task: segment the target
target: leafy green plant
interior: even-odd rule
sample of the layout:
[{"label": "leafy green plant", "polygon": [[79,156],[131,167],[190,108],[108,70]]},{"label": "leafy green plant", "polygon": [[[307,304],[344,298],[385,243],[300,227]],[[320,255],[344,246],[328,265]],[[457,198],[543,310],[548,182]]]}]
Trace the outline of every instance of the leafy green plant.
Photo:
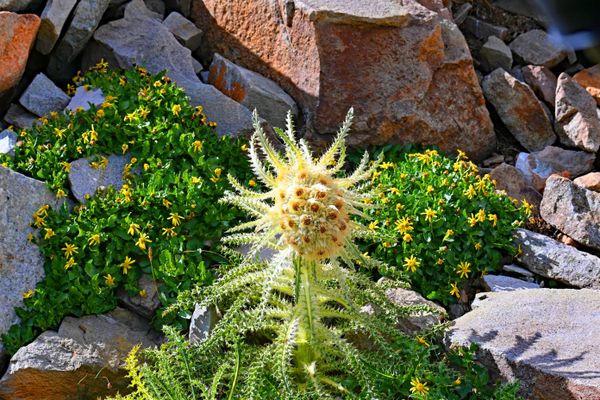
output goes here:
[{"label": "leafy green plant", "polygon": [[[173,330],[169,330],[169,341],[161,349],[147,350],[140,361],[133,352],[128,364],[134,390],[129,399],[317,399],[354,398],[376,399],[417,398],[490,398],[485,371],[469,364],[474,351],[459,349],[453,359],[434,360],[428,336],[412,338],[396,329],[399,318],[430,309],[425,306],[399,306],[389,301],[384,290],[391,285],[405,285],[389,280],[379,286],[352,268],[357,260],[364,266],[381,266],[377,261],[361,254],[353,239],[372,236],[364,226],[349,217],[371,207],[367,200],[373,196],[369,182],[360,184],[377,170],[378,162],[369,167],[367,153],[353,174],[343,175],[341,171],[346,154],[344,142],[353,114],[349,114],[331,148],[318,159],[314,159],[306,143],[295,139],[290,116],[286,131],[276,130],[286,147],[283,154],[276,151],[266,137],[255,114],[255,133],[250,142],[250,159],[254,172],[267,188],[267,192],[254,192],[228,176],[237,193],[227,193],[222,201],[240,207],[256,218],[231,229],[224,242],[236,246],[250,246],[246,256],[230,250],[231,263],[220,270],[220,278],[212,286],[200,287],[181,295],[178,305],[171,308],[189,310],[197,303],[222,310],[223,316],[207,340],[192,346]],[[377,314],[369,314],[360,309],[367,304],[376,305]],[[259,253],[266,248],[276,253],[263,261]],[[465,367],[464,373],[450,367],[452,363]]]},{"label": "leafy green plant", "polygon": [[369,230],[386,238],[379,243],[369,244],[363,248],[390,267],[380,270],[385,275],[407,275],[414,288],[429,298],[447,305],[461,296],[461,286],[468,280],[496,270],[504,253],[514,253],[512,242],[512,230],[521,225],[531,211],[531,206],[524,201],[522,208],[517,207],[512,199],[496,191],[495,184],[488,175],[479,176],[477,168],[462,152],[454,159],[441,155],[435,150],[430,149],[423,152],[404,153],[394,157],[394,149],[386,157],[388,161],[382,163],[370,179],[383,190],[371,200],[379,206],[368,211],[371,221],[368,226]]},{"label": "leafy green plant", "polygon": [[[122,154],[131,157],[123,171],[124,185],[119,191],[110,187],[87,199],[86,204],[54,211],[45,205],[33,215],[33,224],[39,231],[39,237],[32,237],[45,257],[45,279],[25,294],[25,307],[16,311],[21,319],[2,339],[8,352],[13,353],[45,329],[56,327],[66,314],[78,315],[101,313],[116,307],[116,288],[121,285],[131,294],[146,295],[137,285],[142,272],[151,274],[158,288],[161,305],[168,306],[176,299],[178,291],[189,289],[195,284],[209,284],[213,278],[207,266],[223,258],[213,251],[224,231],[239,221],[242,213],[217,202],[229,185],[224,175],[229,171],[252,185],[249,166],[245,158],[247,143],[242,139],[216,136],[201,107],[191,108],[182,90],[178,88],[163,74],[151,75],[141,67],[124,71],[108,71],[105,63],[100,63],[94,70],[73,80],[87,89],[101,88],[105,96],[104,104],[89,109],[43,117],[37,126],[20,132],[21,141],[13,159],[0,155],[2,164],[39,179],[45,180],[58,197],[65,197],[69,191],[67,180],[71,161],[90,155],[91,168],[106,168],[109,154]],[[185,314],[165,317],[158,315],[154,322],[159,329],[165,323],[185,324]]]}]

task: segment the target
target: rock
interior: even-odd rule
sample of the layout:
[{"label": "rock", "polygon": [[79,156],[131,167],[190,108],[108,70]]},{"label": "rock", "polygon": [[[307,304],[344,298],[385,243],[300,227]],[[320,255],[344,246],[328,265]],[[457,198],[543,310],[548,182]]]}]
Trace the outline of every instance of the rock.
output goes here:
[{"label": "rock", "polygon": [[87,110],[90,108],[90,104],[92,105],[99,106],[104,102],[105,98],[101,89],[97,88],[92,90],[86,90],[85,86],[78,86],[73,97],[70,100],[70,101],[66,107],[69,110],[74,111],[78,108],[82,108],[83,110]]},{"label": "rock", "polygon": [[181,44],[193,52],[201,45],[202,35],[202,31],[196,27],[196,25],[177,12],[173,12],[168,15],[168,17],[162,22]]},{"label": "rock", "polygon": [[[420,143],[435,144],[447,153],[461,148],[476,160],[482,160],[495,149],[495,136],[473,66],[469,49],[461,32],[447,16],[449,12],[438,2],[429,2],[427,8],[415,0],[333,1],[324,0],[296,1],[294,10],[285,11],[279,2],[252,0],[228,3],[226,8],[220,0],[204,0],[201,6],[192,8],[192,20],[203,29],[206,46],[201,49],[206,60],[215,52],[238,64],[274,81],[295,100],[304,118],[307,139],[324,145],[328,135],[336,132],[350,107],[354,107],[355,115],[352,131],[347,140],[349,146],[389,143]],[[452,115],[452,122],[448,123],[447,115]]]},{"label": "rock", "polygon": [[139,292],[135,296],[130,296],[124,288],[120,287],[117,292],[117,296],[122,306],[127,309],[149,320],[153,318],[160,305],[158,289],[158,285],[149,274],[143,274],[138,281]]},{"label": "rock", "polygon": [[219,318],[216,309],[212,306],[204,306],[196,305],[196,306],[191,319],[189,333],[189,340],[190,344],[196,344],[206,340],[216,325]]},{"label": "rock", "polygon": [[573,80],[578,83],[588,91],[594,98],[598,106],[600,106],[600,63],[594,66],[577,73],[573,76]]},{"label": "rock", "polygon": [[538,3],[519,0],[492,0],[492,4],[496,7],[500,8],[511,13],[528,17],[533,19],[541,25],[545,27],[549,25],[548,19],[545,14],[544,10],[539,8]]},{"label": "rock", "polygon": [[585,188],[596,192],[600,192],[600,172],[592,172],[577,178],[572,182],[575,184]]},{"label": "rock", "polygon": [[568,179],[557,175],[551,175],[546,182],[546,189],[540,207],[541,216],[547,222],[580,243],[600,251],[600,193],[585,189],[575,184]]},{"label": "rock", "polygon": [[70,100],[69,96],[59,88],[47,77],[43,73],[39,73],[21,96],[19,101],[26,109],[39,116],[49,115],[51,111],[58,112],[64,110]]},{"label": "rock", "polygon": [[514,39],[509,45],[515,56],[517,63],[539,65],[549,68],[553,68],[563,61],[569,55],[569,50],[564,48],[553,42],[549,35],[544,30],[535,29],[521,34]]},{"label": "rock", "polygon": [[496,189],[505,191],[508,196],[521,202],[524,200],[531,204],[538,210],[542,197],[540,193],[532,187],[519,170],[511,165],[504,163],[495,168],[489,173],[492,180],[496,181]]},{"label": "rock", "polygon": [[27,11],[31,12],[37,9],[41,4],[43,0],[0,0],[0,12],[4,11],[8,11],[17,13],[21,13]]},{"label": "rock", "polygon": [[0,134],[0,154],[7,154],[12,157],[14,154],[14,149],[16,145],[18,137],[16,133],[9,129],[4,129]]},{"label": "rock", "polygon": [[499,26],[483,21],[472,16],[467,16],[462,25],[463,29],[477,38],[485,41],[488,37],[493,36],[500,38],[502,40],[506,40],[509,38],[510,34],[509,30],[505,27]]},{"label": "rock", "polygon": [[0,382],[0,397],[14,399],[34,399],[59,400],[71,398],[100,398],[126,392],[130,381],[126,376],[124,361],[129,351],[136,345],[140,344],[142,348],[158,345],[161,336],[151,330],[147,321],[126,310],[118,308],[106,315],[86,316],[81,318],[65,317],[58,331],[46,331],[30,344],[20,349],[12,358],[6,373]]},{"label": "rock", "polygon": [[524,278],[528,281],[531,281],[534,277],[535,275],[533,273],[526,269],[514,264],[509,264],[507,265],[503,265],[502,270],[509,273],[518,275]]},{"label": "rock", "polygon": [[149,10],[158,14],[159,14],[161,19],[164,17],[165,13],[166,7],[165,3],[161,0],[144,0],[144,2],[146,6]]},{"label": "rock", "polygon": [[[0,244],[0,334],[5,334],[12,325],[19,321],[13,308],[23,306],[23,293],[35,289],[36,285],[44,276],[44,261],[37,247],[28,240],[28,236],[34,232],[30,225],[34,213],[45,204],[49,204],[52,208],[57,209],[61,203],[47,187],[45,183],[32,179],[6,168],[0,166],[0,230],[2,237]],[[0,359],[3,352],[0,341]]]},{"label": "rock", "polygon": [[520,279],[499,275],[484,275],[483,277],[484,285],[488,291],[495,292],[514,291],[528,289],[536,289],[540,288],[540,285],[536,283],[524,281]]},{"label": "rock", "polygon": [[493,379],[499,377],[511,381],[518,380],[524,397],[531,400],[585,399],[590,400],[600,398],[600,345],[597,339],[600,335],[600,296],[598,291],[586,289],[536,289],[511,292],[481,293],[477,297],[482,299],[473,311],[454,321],[454,325],[446,334],[446,343],[450,346],[469,346],[472,342],[479,345],[477,359],[491,370]]},{"label": "rock", "polygon": [[566,73],[561,73],[558,79],[556,93],[555,109],[556,123],[556,131],[562,143],[568,146],[578,147],[583,150],[595,153],[600,149],[600,119],[597,112],[597,105],[593,97],[584,88],[574,81]]},{"label": "rock", "polygon": [[32,14],[27,14],[21,15],[10,12],[6,12],[0,11],[0,95],[8,91],[17,85],[21,78],[25,69],[30,52],[40,25],[40,18]]},{"label": "rock", "polygon": [[74,11],[72,20],[64,35],[53,51],[47,67],[47,72],[50,77],[57,80],[64,80],[64,76],[66,69],[65,65],[71,63],[82,51],[92,36],[109,4],[109,0],[80,0]]},{"label": "rock", "polygon": [[486,99],[493,105],[503,122],[511,133],[524,147],[530,151],[542,150],[546,146],[553,144],[556,139],[550,120],[541,104],[529,86],[519,81],[501,68],[495,70],[484,78],[482,86]]},{"label": "rock", "polygon": [[256,109],[261,117],[267,121],[273,126],[285,128],[287,112],[291,111],[294,118],[298,115],[298,110],[294,100],[274,82],[254,72],[234,64],[217,53],[213,56],[213,61],[210,67],[209,83],[228,96],[252,110]]},{"label": "rock", "polygon": [[112,186],[118,191],[123,187],[123,169],[127,163],[131,162],[131,155],[113,155],[107,156],[108,162],[106,168],[91,168],[90,163],[95,161],[96,157],[90,157],[77,160],[70,163],[69,173],[68,177],[73,195],[80,203],[86,203],[86,195],[94,195],[98,188]]},{"label": "rock", "polygon": [[493,153],[492,156],[488,158],[483,161],[483,166],[486,167],[498,166],[500,164],[504,163],[505,159],[504,155]]},{"label": "rock", "polygon": [[44,9],[41,16],[41,23],[37,38],[36,47],[37,51],[45,55],[49,55],[56,43],[62,31],[64,25],[78,0],[49,0]]},{"label": "rock", "polygon": [[541,276],[559,281],[578,288],[587,288],[600,289],[600,258],[578,250],[544,235],[522,229],[517,229],[514,234],[514,243],[523,251],[517,259],[529,270]]},{"label": "rock", "polygon": [[541,66],[528,65],[521,69],[525,81],[534,91],[539,98],[554,108],[557,82],[557,78],[548,68]]},{"label": "rock", "polygon": [[434,312],[421,312],[416,315],[411,315],[401,319],[399,325],[399,329],[408,334],[415,334],[426,329],[428,329],[440,323],[443,317],[446,313],[445,309],[433,302],[426,299],[416,292],[411,290],[400,288],[391,288],[386,290],[386,294],[389,300],[395,304],[400,306],[407,305],[425,305],[432,308]]},{"label": "rock", "polygon": [[515,166],[521,173],[528,184],[532,186],[539,192],[543,192],[547,178],[551,175],[556,173],[575,177],[582,175],[592,170],[594,166],[595,155],[580,151],[566,150],[559,147],[549,146],[540,151],[531,153],[518,153],[517,160]]},{"label": "rock", "polygon": [[194,71],[196,74],[197,75],[201,74],[204,68],[202,64],[198,61],[196,59],[192,59],[192,60]]},{"label": "rock", "polygon": [[5,121],[9,124],[22,129],[31,128],[37,121],[36,116],[32,114],[19,105],[12,103],[4,117]]},{"label": "rock", "polygon": [[195,73],[190,50],[182,46],[154,14],[149,11],[140,0],[133,0],[127,6],[124,18],[104,25],[98,29],[94,35],[96,46],[88,48],[88,59],[105,57],[111,65],[129,69],[135,64],[144,66],[152,73],[157,73],[163,70],[190,96],[192,105],[202,105],[209,120],[217,122],[216,132],[221,135],[243,135],[253,132],[251,111],[224,95],[212,86],[202,83]]},{"label": "rock", "polygon": [[461,25],[464,21],[473,7],[471,3],[466,2],[462,4],[461,4],[453,15],[454,22],[458,25]]},{"label": "rock", "polygon": [[482,47],[479,54],[482,68],[486,71],[492,71],[497,68],[501,68],[507,71],[511,71],[513,59],[511,49],[500,39],[494,36],[490,36],[487,41]]}]

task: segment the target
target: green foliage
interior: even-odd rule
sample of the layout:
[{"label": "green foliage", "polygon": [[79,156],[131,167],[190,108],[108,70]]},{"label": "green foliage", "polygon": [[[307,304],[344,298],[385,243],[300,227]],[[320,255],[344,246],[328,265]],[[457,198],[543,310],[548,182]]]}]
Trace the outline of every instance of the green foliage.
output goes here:
[{"label": "green foliage", "polygon": [[[142,68],[124,71],[107,71],[105,64],[99,64],[95,70],[75,79],[78,84],[102,89],[107,99],[101,106],[42,118],[39,125],[20,133],[22,143],[16,150],[14,160],[4,157],[0,162],[35,178],[45,180],[58,197],[66,195],[69,162],[85,156],[94,156],[90,164],[94,168],[106,168],[108,154],[126,154],[132,158],[123,171],[124,187],[117,192],[111,187],[71,209],[52,210],[45,206],[36,212],[33,223],[39,230],[37,241],[45,258],[45,279],[34,289],[24,294],[25,306],[17,311],[22,323],[12,327],[2,341],[11,354],[44,330],[56,327],[66,314],[80,315],[101,313],[116,307],[116,287],[121,285],[131,294],[145,295],[138,287],[138,279],[142,272],[151,274],[160,291],[159,300],[164,307],[172,304],[179,291],[189,289],[195,284],[206,284],[212,282],[212,274],[205,268],[221,258],[211,251],[226,229],[239,221],[242,213],[217,202],[229,185],[222,174],[230,171],[246,182],[251,177],[244,154],[246,146],[242,140],[216,136],[200,107],[192,108],[182,90],[178,88],[163,74],[152,76]],[[184,315],[166,317],[158,316],[154,322],[158,328],[165,323],[182,324]]]},{"label": "green foliage", "polygon": [[[225,242],[236,245],[252,245],[247,256],[229,250],[230,263],[221,267],[218,280],[211,286],[197,287],[180,295],[179,303],[169,311],[190,311],[196,303],[221,310],[222,318],[206,340],[191,346],[173,331],[169,330],[169,340],[162,348],[146,351],[144,360],[136,363],[133,355],[128,366],[134,390],[129,399],[353,399],[437,398],[442,399],[491,399],[499,393],[487,388],[488,378],[484,369],[474,364],[474,349],[460,349],[443,356],[439,345],[433,344],[438,329],[413,338],[397,329],[399,319],[425,311],[431,311],[428,306],[398,305],[387,299],[386,290],[405,283],[389,280],[376,284],[366,275],[356,272],[352,265],[357,259],[365,267],[383,266],[371,258],[364,257],[352,243],[353,238],[371,235],[359,225],[352,223],[352,234],[348,233],[343,247],[324,257],[314,240],[328,242],[330,237],[322,239],[314,232],[336,232],[344,218],[341,209],[349,208],[348,214],[361,214],[360,209],[370,207],[361,201],[370,198],[369,184],[353,186],[375,172],[376,163],[369,169],[367,156],[353,174],[340,177],[335,175],[345,155],[344,138],[350,123],[347,119],[331,150],[315,162],[306,144],[295,140],[289,118],[287,131],[277,131],[286,144],[285,154],[275,153],[256,121],[256,132],[250,143],[250,155],[254,170],[270,191],[262,193],[254,192],[232,182],[238,194],[228,193],[224,200],[242,207],[257,218],[233,229],[233,233],[252,227],[253,233],[229,235]],[[272,249],[276,253],[264,262],[258,256],[262,248]],[[268,164],[260,161],[255,150],[259,142]],[[328,204],[328,213],[321,217],[322,204]],[[513,389],[502,387],[507,399]],[[368,304],[374,309],[373,313],[363,312]],[[297,243],[297,237],[303,238],[304,244]]]},{"label": "green foliage", "polygon": [[496,191],[495,184],[488,175],[480,176],[475,165],[467,160],[462,152],[456,160],[446,157],[433,150],[416,153],[399,153],[396,149],[386,155],[387,159],[374,174],[372,180],[383,190],[373,200],[379,207],[369,211],[371,219],[369,230],[382,235],[385,239],[380,242],[365,246],[371,255],[382,260],[392,267],[380,270],[385,275],[407,275],[413,287],[431,299],[448,304],[459,298],[461,285],[468,280],[496,270],[504,252],[514,253],[512,242],[512,230],[521,225],[531,210],[527,202],[520,208],[507,196]]}]

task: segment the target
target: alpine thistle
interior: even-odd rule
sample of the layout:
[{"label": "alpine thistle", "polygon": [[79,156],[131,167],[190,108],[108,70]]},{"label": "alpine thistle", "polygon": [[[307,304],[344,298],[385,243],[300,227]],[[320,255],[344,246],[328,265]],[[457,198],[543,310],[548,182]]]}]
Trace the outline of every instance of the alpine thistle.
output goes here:
[{"label": "alpine thistle", "polygon": [[[351,125],[354,112],[351,108],[330,149],[319,158],[314,158],[304,139],[296,140],[291,114],[287,113],[287,130],[275,129],[285,146],[285,154],[278,153],[265,135],[255,110],[253,117],[255,132],[250,141],[249,156],[253,170],[257,176],[269,190],[263,193],[254,192],[241,186],[233,176],[228,176],[229,181],[239,194],[227,193],[223,201],[245,208],[258,218],[254,221],[233,229],[233,232],[254,227],[255,234],[262,234],[264,239],[255,244],[251,256],[262,247],[269,247],[279,251],[289,245],[295,251],[296,255],[310,261],[320,261],[338,256],[345,260],[363,259],[353,242],[353,238],[366,235],[367,231],[362,225],[350,219],[351,215],[365,216],[360,209],[372,206],[363,200],[373,197],[368,184],[356,187],[357,183],[371,176],[380,161],[370,164],[367,152],[356,170],[351,176],[341,178],[337,177],[345,161],[345,140]],[[254,241],[255,235],[234,235],[225,240],[231,242]],[[261,160],[258,148],[266,160]]]}]

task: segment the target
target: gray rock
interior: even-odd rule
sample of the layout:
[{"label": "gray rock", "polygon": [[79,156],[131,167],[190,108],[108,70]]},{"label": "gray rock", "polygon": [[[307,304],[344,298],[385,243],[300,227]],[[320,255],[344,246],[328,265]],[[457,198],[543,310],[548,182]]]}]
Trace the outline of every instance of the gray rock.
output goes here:
[{"label": "gray rock", "polygon": [[192,60],[194,71],[196,74],[197,75],[201,74],[204,68],[202,64],[197,60],[194,58]]},{"label": "gray rock", "polygon": [[544,220],[576,241],[600,251],[600,193],[595,192],[576,185],[568,179],[557,175],[553,175],[548,178],[540,208],[541,215]]},{"label": "gray rock", "polygon": [[[34,290],[37,284],[44,276],[44,261],[37,247],[28,240],[28,236],[35,232],[30,226],[32,215],[46,203],[56,210],[61,203],[47,187],[45,183],[32,179],[6,168],[0,166],[0,231],[2,235],[0,242],[0,334],[4,334],[18,319],[14,309],[23,305],[23,294],[30,290]],[[0,359],[3,352],[0,341]]]},{"label": "gray rock", "polygon": [[206,340],[218,322],[218,315],[214,306],[204,306],[196,305],[196,306],[191,319],[189,331],[189,340],[190,344],[196,344]]},{"label": "gray rock", "polygon": [[117,292],[117,296],[122,306],[127,309],[149,320],[153,318],[160,304],[158,296],[158,285],[149,274],[143,274],[138,281],[138,286],[140,290],[135,296],[130,296],[124,288],[120,287]]},{"label": "gray rock", "polygon": [[505,191],[508,196],[521,202],[524,200],[538,208],[542,197],[540,193],[532,187],[519,170],[511,165],[503,163],[490,171],[490,178],[496,181],[496,189]]},{"label": "gray rock", "polygon": [[73,14],[73,18],[63,37],[56,46],[49,61],[47,70],[48,75],[56,79],[64,79],[65,66],[73,61],[81,52],[89,41],[100,22],[102,16],[109,6],[109,0],[80,0],[75,9]]},{"label": "gray rock", "polygon": [[494,107],[505,125],[514,137],[529,151],[541,150],[547,146],[553,144],[556,139],[551,122],[542,105],[528,85],[519,81],[501,68],[495,70],[484,78],[482,86],[485,97]]},{"label": "gray rock", "polygon": [[8,11],[12,12],[21,13],[25,11],[32,11],[38,8],[41,4],[43,0],[0,0],[0,11]]},{"label": "gray rock", "polygon": [[8,129],[4,129],[0,134],[0,154],[7,154],[12,157],[14,154],[14,149],[16,145],[18,137],[16,133]]},{"label": "gray rock", "polygon": [[45,55],[50,54],[56,43],[62,31],[64,25],[78,0],[49,0],[46,5],[41,15],[41,24],[38,32],[36,46],[37,51]]},{"label": "gray rock", "polygon": [[540,192],[544,190],[546,179],[551,175],[556,173],[565,174],[574,177],[582,175],[590,171],[594,168],[595,155],[581,151],[566,150],[559,147],[549,146],[540,151],[531,153],[519,153],[516,162],[515,167],[520,171],[527,183]]},{"label": "gray rock", "polygon": [[510,34],[509,30],[505,27],[494,25],[490,23],[483,21],[472,16],[467,16],[464,21],[461,27],[465,31],[471,34],[479,39],[485,40],[491,36],[495,36],[503,40],[507,40]]},{"label": "gray rock", "polygon": [[592,172],[577,178],[572,182],[577,185],[596,192],[600,192],[600,172]]},{"label": "gray rock", "polygon": [[156,13],[160,15],[161,19],[164,17],[166,8],[165,2],[161,0],[144,0],[144,2],[147,8],[151,11]]},{"label": "gray rock", "polygon": [[541,276],[559,281],[575,287],[600,289],[600,258],[578,250],[571,246],[566,245],[547,236],[523,229],[517,229],[514,234],[514,244],[521,247],[522,253],[519,257],[519,261],[529,270]]},{"label": "gray rock", "polygon": [[34,79],[19,99],[19,101],[26,109],[39,116],[49,115],[52,111],[58,112],[63,110],[70,100],[69,96],[59,88],[43,73],[39,73]]},{"label": "gray rock", "polygon": [[398,306],[409,305],[426,305],[434,311],[428,312],[420,312],[415,315],[406,316],[400,320],[399,327],[403,332],[410,334],[415,334],[423,330],[428,329],[440,323],[446,312],[444,308],[431,301],[426,299],[416,292],[411,290],[400,288],[391,288],[386,290],[386,294],[389,300]]},{"label": "gray rock", "polygon": [[268,121],[273,126],[286,127],[286,116],[290,109],[295,119],[298,111],[296,104],[293,99],[274,82],[254,72],[239,66],[216,53],[210,67],[209,82],[222,92],[250,109],[256,109],[261,117]]},{"label": "gray rock", "polygon": [[196,27],[196,25],[177,12],[172,12],[167,17],[167,18],[162,22],[181,44],[193,52],[200,47],[202,39],[202,31]]},{"label": "gray rock", "polygon": [[49,399],[88,398],[104,398],[126,390],[130,380],[125,376],[124,361],[129,351],[138,344],[143,348],[157,345],[160,341],[160,335],[151,330],[148,322],[140,317],[126,310],[118,308],[106,315],[86,316],[81,318],[65,317],[58,331],[46,331],[30,344],[20,349],[11,359],[8,370],[0,382],[0,397],[15,399]]},{"label": "gray rock", "polygon": [[24,129],[31,128],[37,121],[36,116],[25,109],[19,105],[12,103],[4,117],[4,119],[7,123],[16,127]]},{"label": "gray rock", "polygon": [[514,54],[517,61],[522,64],[526,64],[541,65],[550,68],[557,66],[561,62],[568,56],[569,50],[553,42],[549,35],[544,30],[535,29],[522,34],[516,37],[509,45]]},{"label": "gray rock", "polygon": [[90,162],[94,162],[95,157],[90,157],[77,160],[70,163],[69,173],[68,177],[72,193],[75,198],[82,203],[86,202],[86,195],[94,196],[98,188],[112,186],[118,191],[123,187],[123,169],[127,163],[131,162],[131,155],[127,155],[111,155],[107,157],[108,161],[107,167],[103,169],[99,168],[95,169],[90,166]]},{"label": "gray rock", "polygon": [[597,112],[596,102],[593,96],[565,73],[561,73],[558,79],[556,93],[555,107],[556,125],[556,131],[562,143],[569,146],[577,147],[583,150],[595,153],[600,149],[600,119]]},{"label": "gray rock", "polygon": [[97,106],[101,105],[105,99],[102,90],[97,88],[90,91],[86,90],[85,86],[79,86],[76,90],[75,95],[71,99],[69,103],[66,108],[69,110],[74,111],[78,108],[82,108],[83,110],[87,110],[90,108],[90,104]]},{"label": "gray rock", "polygon": [[205,70],[207,71],[201,71],[200,73],[200,77],[202,81],[202,82],[207,83],[209,82],[209,71]]},{"label": "gray rock", "polygon": [[195,74],[190,50],[182,46],[159,20],[155,19],[140,0],[133,0],[128,4],[124,19],[111,22],[99,28],[93,36],[99,46],[93,49],[93,54],[88,56],[102,57],[114,62],[110,64],[128,69],[134,64],[143,65],[152,73],[157,73],[163,70],[167,70],[168,75],[181,87],[185,90],[193,105],[202,105],[209,120],[217,123],[216,132],[221,135],[244,135],[252,132],[252,116],[250,110],[224,95],[212,86],[202,83]]},{"label": "gray rock", "polygon": [[499,275],[484,275],[483,280],[487,290],[494,292],[512,291],[528,289],[536,289],[540,288],[540,285],[536,283],[524,281],[520,279]]},{"label": "gray rock", "polygon": [[451,346],[467,346],[473,343],[479,344],[478,359],[492,371],[492,379],[499,377],[510,381],[519,380],[523,396],[529,399],[600,399],[600,344],[597,339],[600,335],[600,296],[598,291],[586,289],[579,290],[567,289],[535,289],[511,292],[483,293],[478,294],[479,303],[471,312],[454,321],[454,325],[446,334],[446,345]]},{"label": "gray rock", "polygon": [[518,275],[527,280],[527,281],[531,281],[535,276],[532,272],[526,269],[514,264],[510,264],[506,265],[503,265],[502,270],[509,273]]},{"label": "gray rock", "polygon": [[523,67],[521,70],[525,81],[534,91],[538,97],[549,105],[554,107],[555,103],[557,80],[556,76],[547,68],[543,66],[528,65]]},{"label": "gray rock", "polygon": [[541,25],[545,27],[549,25],[548,17],[545,14],[545,10],[540,8],[536,2],[531,2],[520,0],[492,0],[493,5],[511,13],[532,18]]},{"label": "gray rock", "polygon": [[513,60],[512,53],[509,47],[501,40],[495,36],[490,36],[487,41],[482,47],[479,53],[482,68],[487,72],[495,70],[497,68],[501,68],[507,71],[511,71]]},{"label": "gray rock", "polygon": [[463,23],[466,18],[473,7],[471,3],[465,2],[457,8],[456,12],[454,12],[453,17],[455,24],[460,25]]}]

